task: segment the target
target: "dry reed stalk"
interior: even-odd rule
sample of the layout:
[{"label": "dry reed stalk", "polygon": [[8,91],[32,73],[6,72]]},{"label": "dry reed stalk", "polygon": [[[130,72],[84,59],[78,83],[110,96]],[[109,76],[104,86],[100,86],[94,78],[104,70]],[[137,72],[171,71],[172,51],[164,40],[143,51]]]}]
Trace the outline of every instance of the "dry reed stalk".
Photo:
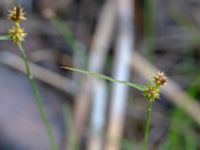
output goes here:
[{"label": "dry reed stalk", "polygon": [[[130,72],[130,66],[131,54],[134,46],[133,45],[134,40],[133,37],[133,30],[132,26],[133,26],[132,22],[133,22],[132,18],[133,12],[133,5],[131,0],[119,0],[115,3],[117,3],[117,10],[119,22],[118,35],[118,39],[116,47],[113,78],[116,79],[125,81],[129,80]],[[106,150],[116,150],[120,149],[120,141],[122,137],[123,128],[124,122],[124,118],[126,110],[127,99],[128,93],[128,86],[116,83],[112,83],[112,93],[110,109],[108,128],[107,135],[107,139],[105,147]]]},{"label": "dry reed stalk", "polygon": [[[87,70],[98,72],[102,72],[104,63],[105,61],[106,55],[110,45],[113,33],[114,26],[115,20],[115,13],[116,15],[115,8],[115,3],[113,3],[113,0],[108,0],[104,5],[103,9],[100,15],[99,22],[98,20],[96,31],[95,31],[91,46],[91,51],[89,59],[89,69]],[[76,99],[75,110],[74,115],[75,113],[74,119],[75,117],[74,123],[75,121],[75,128],[77,140],[80,140],[83,135],[83,133],[85,130],[85,125],[88,118],[88,113],[90,109],[91,105],[90,96],[91,96],[91,92],[94,92],[93,95],[92,103],[95,104],[91,107],[96,107],[99,100],[98,101],[98,96],[99,92],[106,94],[102,91],[98,91],[100,86],[100,89],[105,90],[105,82],[97,79],[93,79],[90,77],[88,77],[83,84],[81,89]],[[89,147],[93,147],[93,142],[96,143],[96,140],[100,141],[97,143],[102,143],[102,137],[100,136],[99,138],[94,141],[92,141],[92,137],[89,142]],[[105,119],[101,119],[102,123],[101,121],[102,126],[97,128],[103,132],[104,122]],[[101,100],[105,102],[100,103],[105,106],[106,98],[105,94],[103,97],[105,97],[105,98]],[[104,115],[104,109],[106,109],[102,107],[101,114],[99,115]],[[91,129],[97,129],[92,124]],[[96,144],[96,147],[98,150],[101,145],[97,146]],[[104,88],[101,88],[103,84]],[[95,110],[95,108],[92,109]],[[96,100],[94,99],[97,98]]]}]

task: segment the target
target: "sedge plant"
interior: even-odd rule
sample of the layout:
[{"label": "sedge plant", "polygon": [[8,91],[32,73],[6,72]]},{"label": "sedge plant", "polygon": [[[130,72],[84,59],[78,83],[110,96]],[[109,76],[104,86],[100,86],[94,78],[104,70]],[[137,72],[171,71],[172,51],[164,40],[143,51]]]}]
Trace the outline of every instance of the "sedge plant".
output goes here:
[{"label": "sedge plant", "polygon": [[83,74],[90,76],[91,76],[106,80],[113,82],[124,84],[124,85],[132,87],[142,92],[143,92],[144,97],[148,100],[147,111],[147,117],[145,127],[144,136],[144,140],[143,149],[146,150],[147,150],[148,140],[150,127],[151,119],[151,115],[153,103],[160,97],[160,86],[165,85],[167,77],[166,76],[163,72],[159,72],[153,75],[151,83],[146,84],[148,85],[137,84],[125,81],[117,80],[105,75],[93,72],[91,72],[84,70],[68,67],[61,67],[61,68],[69,70]]},{"label": "sedge plant", "polygon": [[[22,21],[26,20],[25,16],[25,12],[23,10],[20,6],[14,6],[13,10],[9,10],[8,18],[14,22],[14,26],[9,30],[8,31],[8,35],[0,35],[0,40],[6,40],[10,39],[18,48],[20,52],[21,56],[24,61],[26,71],[29,78],[36,101],[40,114],[42,120],[47,131],[50,144],[51,144],[51,149],[53,150],[57,150],[57,145],[52,132],[49,122],[47,114],[44,108],[44,105],[41,98],[33,76],[29,65],[29,61],[23,48],[22,43],[25,39],[26,35],[27,35],[23,28],[20,25],[21,21]],[[151,121],[151,115],[153,103],[157,99],[159,98],[160,94],[160,86],[165,84],[166,82],[166,77],[164,73],[159,72],[154,75],[153,74],[152,82],[147,84],[148,85],[137,84],[125,81],[117,80],[107,76],[93,72],[91,72],[84,70],[74,68],[66,67],[62,67],[62,68],[70,70],[76,72],[106,80],[123,84],[134,88],[142,92],[145,97],[148,101],[147,112],[147,118],[145,126],[144,139],[144,150],[147,150],[147,146],[149,134],[150,125]]]},{"label": "sedge plant", "polygon": [[53,135],[48,118],[48,116],[45,110],[44,105],[42,99],[39,94],[38,87],[37,89],[36,83],[32,74],[31,68],[30,67],[28,58],[22,45],[22,44],[24,41],[27,34],[21,26],[20,23],[25,20],[26,20],[25,13],[22,7],[18,5],[17,5],[11,10],[9,10],[8,17],[8,19],[14,22],[14,24],[12,28],[8,30],[8,34],[6,35],[2,35],[0,36],[0,40],[8,40],[10,39],[18,48],[21,56],[24,62],[25,67],[29,80],[30,80],[34,96],[35,96],[36,102],[39,112],[40,116],[47,131],[48,136],[51,148],[51,150],[57,150],[57,146],[56,141]]}]

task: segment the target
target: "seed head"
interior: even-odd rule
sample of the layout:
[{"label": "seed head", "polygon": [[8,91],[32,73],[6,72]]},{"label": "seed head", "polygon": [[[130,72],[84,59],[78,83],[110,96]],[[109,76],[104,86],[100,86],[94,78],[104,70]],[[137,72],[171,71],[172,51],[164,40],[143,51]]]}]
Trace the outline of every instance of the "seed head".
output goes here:
[{"label": "seed head", "polygon": [[10,37],[10,38],[14,43],[18,44],[24,41],[27,34],[25,33],[23,28],[21,28],[19,24],[15,24],[9,31],[8,29],[8,33]]},{"label": "seed head", "polygon": [[159,88],[151,84],[147,84],[149,85],[146,85],[143,92],[145,97],[149,100],[152,101],[154,101],[159,98],[160,94],[160,92]]},{"label": "seed head", "polygon": [[156,86],[165,85],[166,83],[166,79],[167,79],[166,75],[162,72],[159,72],[155,74],[154,73],[152,81]]},{"label": "seed head", "polygon": [[14,6],[12,10],[9,10],[8,17],[8,18],[17,23],[22,22],[20,21],[26,20],[25,15],[25,11],[24,13],[23,8],[20,7],[22,6],[16,5],[18,6]]}]

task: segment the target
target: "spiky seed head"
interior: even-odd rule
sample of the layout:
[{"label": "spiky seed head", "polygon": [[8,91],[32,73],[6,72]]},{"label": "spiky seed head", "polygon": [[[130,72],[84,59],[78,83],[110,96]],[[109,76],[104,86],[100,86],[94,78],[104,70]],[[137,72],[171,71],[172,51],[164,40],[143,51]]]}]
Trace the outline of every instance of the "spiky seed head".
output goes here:
[{"label": "spiky seed head", "polygon": [[8,32],[9,35],[11,40],[15,43],[18,44],[24,41],[27,34],[25,32],[23,28],[21,28],[19,24],[16,24],[12,27],[14,28],[9,29]]},{"label": "spiky seed head", "polygon": [[165,85],[166,83],[167,78],[165,74],[163,72],[159,72],[153,75],[153,77],[152,82],[157,86]]},{"label": "spiky seed head", "polygon": [[152,101],[154,101],[159,98],[160,94],[160,92],[159,88],[151,84],[147,84],[149,85],[146,85],[143,92],[145,97],[149,100]]},{"label": "spiky seed head", "polygon": [[20,7],[22,6],[16,5],[18,6],[14,6],[12,10],[9,10],[8,14],[8,18],[17,23],[22,22],[20,21],[26,20],[25,15],[25,11],[24,13],[23,8]]}]

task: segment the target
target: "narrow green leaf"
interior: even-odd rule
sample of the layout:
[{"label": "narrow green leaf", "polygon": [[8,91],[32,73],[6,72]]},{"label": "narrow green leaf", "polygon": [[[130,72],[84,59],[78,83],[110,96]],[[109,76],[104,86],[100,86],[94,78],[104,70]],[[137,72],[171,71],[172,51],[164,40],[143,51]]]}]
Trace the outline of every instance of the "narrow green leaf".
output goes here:
[{"label": "narrow green leaf", "polygon": [[61,68],[69,70],[80,73],[90,76],[92,76],[102,79],[107,80],[113,82],[120,83],[128,86],[133,87],[141,91],[145,90],[144,89],[144,86],[139,84],[135,84],[130,82],[125,81],[117,80],[105,75],[93,72],[91,72],[79,69],[68,67],[61,67]]}]

